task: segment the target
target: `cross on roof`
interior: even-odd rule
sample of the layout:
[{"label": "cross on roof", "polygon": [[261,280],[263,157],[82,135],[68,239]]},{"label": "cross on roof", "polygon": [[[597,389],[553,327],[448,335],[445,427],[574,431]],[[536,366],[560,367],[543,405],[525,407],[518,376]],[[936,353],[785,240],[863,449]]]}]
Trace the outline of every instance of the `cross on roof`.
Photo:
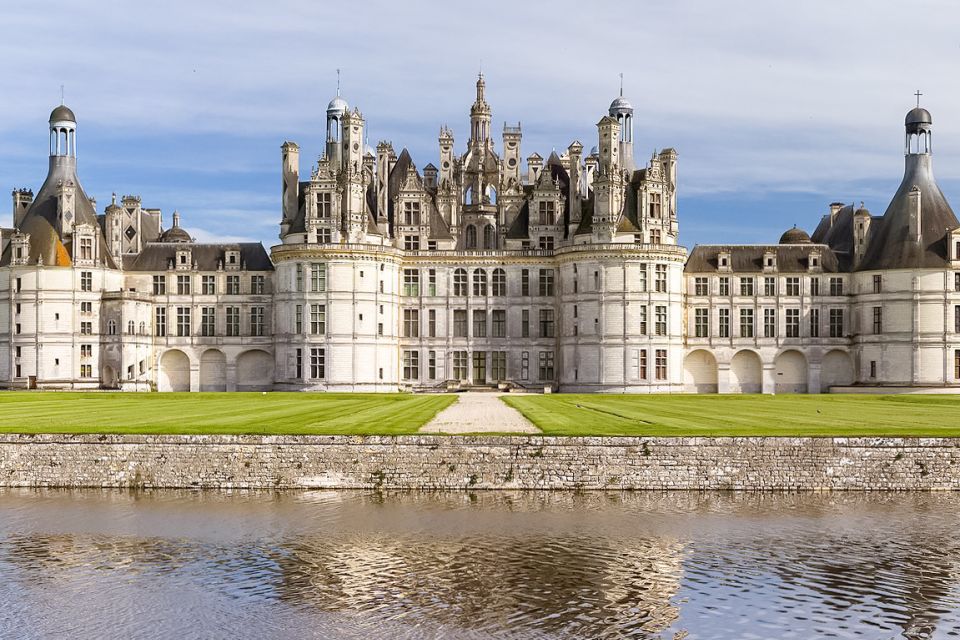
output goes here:
[{"label": "cross on roof", "polygon": [[620,81],[620,95],[622,98],[623,94],[623,73],[621,72],[619,73]]},{"label": "cross on roof", "polygon": [[923,94],[918,89],[915,94],[915,95],[917,99],[917,107],[919,107],[920,102],[920,98]]}]

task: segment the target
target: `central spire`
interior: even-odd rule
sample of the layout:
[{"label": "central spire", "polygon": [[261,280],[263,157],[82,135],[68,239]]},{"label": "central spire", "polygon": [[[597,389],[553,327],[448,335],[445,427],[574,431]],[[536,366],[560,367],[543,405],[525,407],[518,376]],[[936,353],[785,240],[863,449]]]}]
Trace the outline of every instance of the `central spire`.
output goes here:
[{"label": "central spire", "polygon": [[489,139],[490,135],[490,125],[492,117],[491,110],[485,99],[485,82],[482,70],[478,75],[478,79],[476,85],[476,99],[471,108],[471,134],[470,141],[471,145],[485,145]]}]

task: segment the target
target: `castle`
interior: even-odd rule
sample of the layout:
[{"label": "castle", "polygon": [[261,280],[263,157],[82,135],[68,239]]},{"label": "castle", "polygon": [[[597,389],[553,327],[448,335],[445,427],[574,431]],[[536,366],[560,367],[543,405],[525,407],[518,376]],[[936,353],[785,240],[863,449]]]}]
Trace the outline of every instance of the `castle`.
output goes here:
[{"label": "castle", "polygon": [[960,392],[960,225],[932,176],[931,115],[919,106],[906,115],[904,180],[882,217],[854,205],[832,204],[812,235],[794,227],[770,245],[699,245],[689,254],[678,242],[677,152],[667,148],[640,162],[633,157],[633,107],[621,94],[597,124],[598,143],[588,152],[576,140],[560,154],[521,156],[522,127],[504,125],[498,151],[482,74],[470,112],[470,136],[461,155],[449,128],[439,130],[439,160],[418,170],[409,153],[382,141],[374,151],[365,144],[365,117],[338,95],[328,106],[325,154],[301,177],[298,144],[282,144],[280,243],[268,252],[260,243],[195,243],[176,214],[165,230],[160,210],[142,207],[139,196],[114,197],[101,214],[77,178],[76,116],[63,104],[51,112],[49,171],[37,195],[25,188],[13,191],[13,228],[0,230],[0,387],[39,388],[199,391],[263,390],[356,391],[436,390],[491,386],[585,392],[815,393],[852,388],[920,388]]}]

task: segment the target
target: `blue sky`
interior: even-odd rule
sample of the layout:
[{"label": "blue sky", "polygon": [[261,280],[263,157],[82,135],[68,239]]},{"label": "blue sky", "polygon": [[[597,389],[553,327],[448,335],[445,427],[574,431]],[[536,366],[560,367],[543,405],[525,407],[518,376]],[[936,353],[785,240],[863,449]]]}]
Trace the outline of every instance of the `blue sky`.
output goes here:
[{"label": "blue sky", "polygon": [[[960,89],[955,80],[960,48],[960,10],[948,2],[608,2],[343,2],[192,2],[135,3],[101,0],[96,3],[4,0],[0,63],[5,88],[0,105],[0,187],[39,187],[46,172],[47,118],[65,84],[66,103],[78,114],[79,177],[102,211],[112,192],[141,194],[145,206],[162,208],[167,225],[174,208],[197,239],[252,239],[275,245],[280,207],[280,144],[289,138],[302,146],[302,174],[322,151],[326,104],[336,92],[336,68],[342,68],[344,97],[365,114],[371,145],[384,138],[410,150],[419,168],[436,159],[439,125],[452,126],[462,152],[477,71],[482,63],[497,131],[505,122],[523,122],[522,155],[562,150],[576,138],[588,148],[595,144],[595,124],[618,91],[618,72],[625,73],[625,94],[635,106],[635,156],[643,160],[655,149],[671,146],[679,151],[679,209],[682,243],[773,241],[792,224],[812,229],[831,201],[864,202],[876,214],[882,213],[902,174],[902,122],[918,87],[934,117],[935,172],[948,199],[960,202]],[[9,225],[10,203],[0,204],[0,224]]]}]

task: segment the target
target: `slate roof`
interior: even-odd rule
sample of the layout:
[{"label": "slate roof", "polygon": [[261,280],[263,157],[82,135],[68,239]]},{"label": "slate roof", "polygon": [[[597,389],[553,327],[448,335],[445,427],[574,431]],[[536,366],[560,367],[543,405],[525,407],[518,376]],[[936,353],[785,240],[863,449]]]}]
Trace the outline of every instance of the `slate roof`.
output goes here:
[{"label": "slate roof", "polygon": [[781,273],[808,273],[810,253],[819,249],[822,271],[828,273],[840,272],[837,256],[826,245],[816,244],[778,245],[697,245],[691,252],[684,269],[688,273],[705,273],[718,271],[718,254],[727,251],[730,255],[732,272],[751,273],[762,273],[764,253],[775,252],[777,259],[777,271]]},{"label": "slate roof", "polygon": [[166,271],[175,259],[177,251],[187,249],[191,250],[191,257],[200,271],[216,271],[224,259],[226,250],[239,249],[241,263],[247,271],[273,271],[274,267],[267,252],[261,243],[232,243],[212,244],[151,242],[147,244],[139,254],[123,256],[123,270],[136,271]]}]

